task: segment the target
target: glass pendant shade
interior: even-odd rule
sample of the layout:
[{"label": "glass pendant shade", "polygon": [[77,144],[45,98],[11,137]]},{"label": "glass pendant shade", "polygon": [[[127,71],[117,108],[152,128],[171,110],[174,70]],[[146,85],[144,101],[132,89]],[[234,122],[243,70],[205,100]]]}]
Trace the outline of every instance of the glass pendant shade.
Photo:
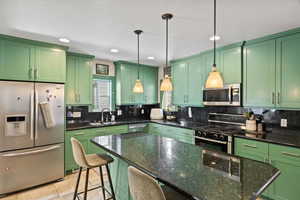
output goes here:
[{"label": "glass pendant shade", "polygon": [[214,65],[212,68],[212,72],[210,72],[205,85],[205,88],[223,88],[224,86],[224,81],[220,72],[218,72],[216,67]]},{"label": "glass pendant shade", "polygon": [[172,83],[170,78],[166,75],[161,84],[160,91],[172,91],[173,89]]},{"label": "glass pendant shade", "polygon": [[135,93],[143,93],[144,91],[142,83],[139,79],[137,79],[134,86],[133,91]]}]

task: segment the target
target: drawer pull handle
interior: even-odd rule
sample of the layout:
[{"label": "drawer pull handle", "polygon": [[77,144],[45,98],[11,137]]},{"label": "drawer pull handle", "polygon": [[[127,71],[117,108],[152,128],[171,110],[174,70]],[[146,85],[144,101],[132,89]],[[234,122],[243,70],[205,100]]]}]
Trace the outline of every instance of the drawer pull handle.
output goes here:
[{"label": "drawer pull handle", "polygon": [[300,158],[300,155],[299,154],[295,154],[287,152],[282,152],[282,155],[293,157]]},{"label": "drawer pull handle", "polygon": [[256,148],[257,148],[257,146],[246,144],[244,144],[245,147]]}]

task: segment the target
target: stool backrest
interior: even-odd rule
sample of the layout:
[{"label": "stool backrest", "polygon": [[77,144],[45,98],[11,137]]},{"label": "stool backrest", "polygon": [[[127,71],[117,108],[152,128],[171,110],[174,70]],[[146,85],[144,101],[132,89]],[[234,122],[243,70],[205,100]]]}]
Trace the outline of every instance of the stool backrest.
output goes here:
[{"label": "stool backrest", "polygon": [[81,167],[88,167],[88,164],[85,156],[85,152],[84,148],[80,142],[78,140],[73,137],[72,136],[71,140],[73,155],[75,162]]},{"label": "stool backrest", "polygon": [[129,186],[131,194],[134,200],[166,200],[166,199],[162,190],[160,186],[156,181],[156,180],[151,177],[150,176],[135,168],[130,166],[128,169],[128,172]]}]

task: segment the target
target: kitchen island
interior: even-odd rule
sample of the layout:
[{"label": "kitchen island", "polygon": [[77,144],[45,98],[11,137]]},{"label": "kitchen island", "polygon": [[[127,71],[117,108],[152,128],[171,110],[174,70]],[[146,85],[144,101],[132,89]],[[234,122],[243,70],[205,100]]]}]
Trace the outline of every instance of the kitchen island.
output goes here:
[{"label": "kitchen island", "polygon": [[163,184],[173,188],[185,195],[189,196],[193,199],[206,200],[249,200],[255,199],[279,176],[280,171],[268,164],[256,161],[212,151],[190,144],[179,142],[173,139],[139,132],[140,133],[132,133],[117,135],[112,135],[95,137],[91,141],[96,145],[103,149],[113,156],[115,160],[111,165],[111,170],[113,182],[116,194],[118,200],[127,200],[131,199],[128,186],[127,169],[129,165],[136,167],[154,178]]}]

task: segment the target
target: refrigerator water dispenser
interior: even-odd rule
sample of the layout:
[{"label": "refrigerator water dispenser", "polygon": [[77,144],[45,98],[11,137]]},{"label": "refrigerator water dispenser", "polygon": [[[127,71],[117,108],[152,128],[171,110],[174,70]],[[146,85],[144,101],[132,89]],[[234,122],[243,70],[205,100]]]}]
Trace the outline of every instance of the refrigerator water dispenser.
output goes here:
[{"label": "refrigerator water dispenser", "polygon": [[26,135],[27,125],[26,127],[27,121],[27,116],[25,115],[9,115],[5,117],[5,135],[8,136],[21,136]]}]

